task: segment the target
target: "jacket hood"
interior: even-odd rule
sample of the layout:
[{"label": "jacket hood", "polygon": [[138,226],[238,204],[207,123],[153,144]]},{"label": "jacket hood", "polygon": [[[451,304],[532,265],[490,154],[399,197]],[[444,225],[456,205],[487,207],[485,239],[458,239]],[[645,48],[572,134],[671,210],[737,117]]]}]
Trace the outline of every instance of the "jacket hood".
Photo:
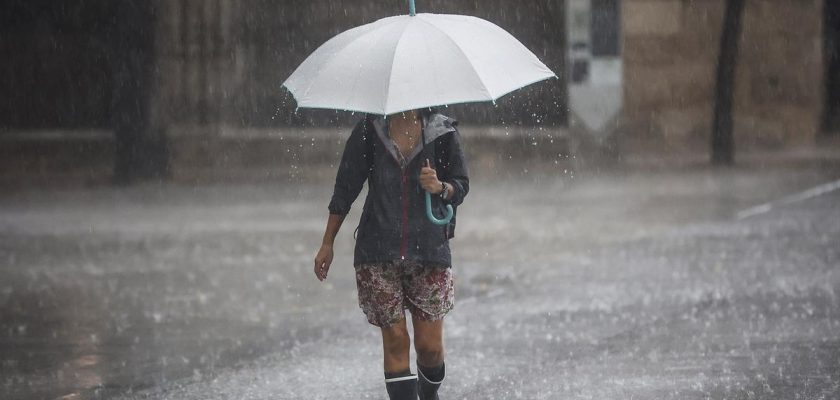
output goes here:
[{"label": "jacket hood", "polygon": [[[422,116],[424,129],[424,144],[428,144],[445,134],[456,131],[457,120],[436,112],[424,112]],[[388,134],[388,124],[387,119],[377,116],[373,116],[371,121],[377,134],[383,143],[393,143]],[[413,153],[407,158],[407,162],[411,160],[422,150],[424,146],[415,146]],[[392,146],[386,146],[387,150],[391,153],[394,158],[398,160],[401,158],[397,153],[397,149]]]},{"label": "jacket hood", "polygon": [[[457,120],[436,112],[424,113],[422,117],[423,119],[425,142],[427,144],[433,141],[442,135],[447,133],[456,131]],[[372,116],[371,121],[378,134],[383,138],[388,138],[388,124],[387,119],[379,116]]]}]

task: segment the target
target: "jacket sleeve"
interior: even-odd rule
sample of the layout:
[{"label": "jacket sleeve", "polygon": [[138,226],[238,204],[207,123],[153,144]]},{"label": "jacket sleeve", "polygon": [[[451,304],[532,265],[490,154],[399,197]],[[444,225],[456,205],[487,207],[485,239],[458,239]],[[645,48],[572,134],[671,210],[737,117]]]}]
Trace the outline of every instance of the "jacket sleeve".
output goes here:
[{"label": "jacket sleeve", "polygon": [[461,204],[469,191],[469,175],[460,135],[457,130],[447,135],[449,139],[443,142],[444,148],[441,154],[440,167],[443,171],[442,180],[452,185],[454,192],[451,198],[444,202],[457,206]]},{"label": "jacket sleeve", "polygon": [[330,214],[345,215],[349,212],[352,204],[360,193],[369,172],[369,167],[367,151],[368,147],[366,140],[370,140],[373,136],[366,133],[366,122],[364,118],[353,130],[346,143],[336,177],[333,194],[328,207]]}]

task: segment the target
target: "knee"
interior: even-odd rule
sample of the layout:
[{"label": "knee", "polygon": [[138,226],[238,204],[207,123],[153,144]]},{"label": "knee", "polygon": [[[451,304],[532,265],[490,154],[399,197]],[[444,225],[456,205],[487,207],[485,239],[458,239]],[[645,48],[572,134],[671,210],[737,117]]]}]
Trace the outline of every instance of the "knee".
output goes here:
[{"label": "knee", "polygon": [[421,339],[419,338],[415,338],[415,349],[420,363],[427,366],[434,366],[440,364],[443,360],[443,356],[444,350],[442,341],[438,340],[432,340],[425,338]]}]

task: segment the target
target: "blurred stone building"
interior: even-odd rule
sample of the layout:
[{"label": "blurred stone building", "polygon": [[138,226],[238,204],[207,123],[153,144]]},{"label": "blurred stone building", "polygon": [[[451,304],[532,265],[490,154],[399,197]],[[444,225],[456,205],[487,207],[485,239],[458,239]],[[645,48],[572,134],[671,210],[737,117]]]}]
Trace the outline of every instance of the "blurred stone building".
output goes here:
[{"label": "blurred stone building", "polygon": [[[838,102],[840,70],[838,66],[840,2],[812,0],[746,0],[736,71],[734,112],[736,141],[743,147],[755,146],[772,147],[814,143],[819,136],[840,131]],[[623,5],[623,44],[625,92],[621,134],[660,138],[677,147],[707,146],[711,128],[717,61],[724,5],[723,0],[624,0]]]},{"label": "blurred stone building", "polygon": [[[328,39],[345,30],[388,16],[407,13],[407,2],[403,0],[353,1],[180,0],[176,1],[158,1],[156,37],[160,98],[166,104],[163,118],[177,126],[220,122],[224,126],[241,127],[332,125],[336,119],[347,120],[345,115],[307,110],[296,114],[294,102],[280,85],[307,56]],[[511,32],[542,57],[555,70],[562,71],[564,57],[561,50],[564,42],[562,26],[554,24],[553,20],[562,20],[562,2],[539,0],[512,2],[501,0],[422,0],[418,2],[419,12],[458,13],[474,15],[491,20]],[[556,81],[532,88],[499,107],[474,107],[464,111],[468,120],[483,124],[497,123],[505,119],[533,123],[533,113],[548,115],[553,123],[563,125],[565,109],[557,100],[564,98],[562,82]]]},{"label": "blurred stone building", "polygon": [[[152,0],[141,2],[101,0],[6,0],[0,4],[0,147],[0,175],[64,173],[81,167],[83,175],[98,176],[109,171],[133,171],[139,176],[186,175],[185,170],[299,163],[304,153],[289,150],[317,142],[329,159],[340,145],[341,136],[303,138],[281,132],[348,125],[358,117],[329,111],[295,111],[295,104],[280,84],[313,49],[339,32],[390,15],[406,13],[405,0]],[[737,140],[743,145],[779,147],[813,143],[822,135],[840,130],[840,82],[838,2],[823,0],[747,0],[737,68],[735,115]],[[711,127],[715,74],[724,0],[591,0],[600,4],[616,4],[621,27],[606,27],[620,35],[623,107],[611,130],[623,152],[631,150],[633,142],[663,142],[673,149],[706,151]],[[454,106],[448,111],[470,126],[541,127],[563,132],[569,124],[566,7],[563,0],[417,0],[419,12],[471,14],[492,21],[515,35],[560,76],[504,97],[495,108],[489,104]],[[592,30],[603,29],[594,15]]]},{"label": "blurred stone building", "polygon": [[[62,2],[9,0],[0,4],[0,54],[0,90],[7,95],[0,104],[1,171],[17,173],[64,171],[82,164],[91,176],[113,164],[119,176],[127,161],[139,164],[139,176],[188,175],[188,170],[237,168],[306,162],[308,158],[332,158],[343,137],[332,135],[326,143],[313,127],[346,127],[359,117],[325,110],[296,110],[294,101],[280,85],[308,55],[336,33],[386,16],[408,13],[406,0],[337,1],[321,0],[154,0],[144,1],[76,0]],[[513,33],[559,74],[564,70],[563,37],[563,2],[544,0],[513,2],[502,0],[420,0],[418,12],[463,13],[487,18]],[[489,104],[452,107],[462,121],[480,125],[503,124],[565,126],[565,87],[561,80],[551,80],[503,98],[496,108]],[[294,150],[317,143],[310,152]],[[135,124],[124,124],[127,115]],[[305,138],[299,132],[310,127]]]}]

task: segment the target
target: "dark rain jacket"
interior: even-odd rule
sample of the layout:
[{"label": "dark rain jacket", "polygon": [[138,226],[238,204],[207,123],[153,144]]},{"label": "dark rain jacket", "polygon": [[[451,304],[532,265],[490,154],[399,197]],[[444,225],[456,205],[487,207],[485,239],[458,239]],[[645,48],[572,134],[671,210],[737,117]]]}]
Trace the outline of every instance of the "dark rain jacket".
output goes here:
[{"label": "dark rain jacket", "polygon": [[423,134],[425,146],[418,143],[408,159],[403,159],[388,133],[387,119],[369,116],[358,123],[347,140],[337,175],[333,195],[328,208],[331,214],[346,215],[367,180],[368,191],[358,228],[354,256],[354,265],[401,260],[417,262],[427,265],[451,266],[451,256],[448,240],[454,236],[455,217],[446,225],[435,225],[426,217],[424,192],[419,182],[420,171],[428,157],[439,179],[452,185],[454,193],[448,201],[432,194],[432,208],[438,219],[445,214],[445,205],[450,204],[455,208],[462,203],[469,190],[468,170],[455,120],[437,113],[423,113]]}]

